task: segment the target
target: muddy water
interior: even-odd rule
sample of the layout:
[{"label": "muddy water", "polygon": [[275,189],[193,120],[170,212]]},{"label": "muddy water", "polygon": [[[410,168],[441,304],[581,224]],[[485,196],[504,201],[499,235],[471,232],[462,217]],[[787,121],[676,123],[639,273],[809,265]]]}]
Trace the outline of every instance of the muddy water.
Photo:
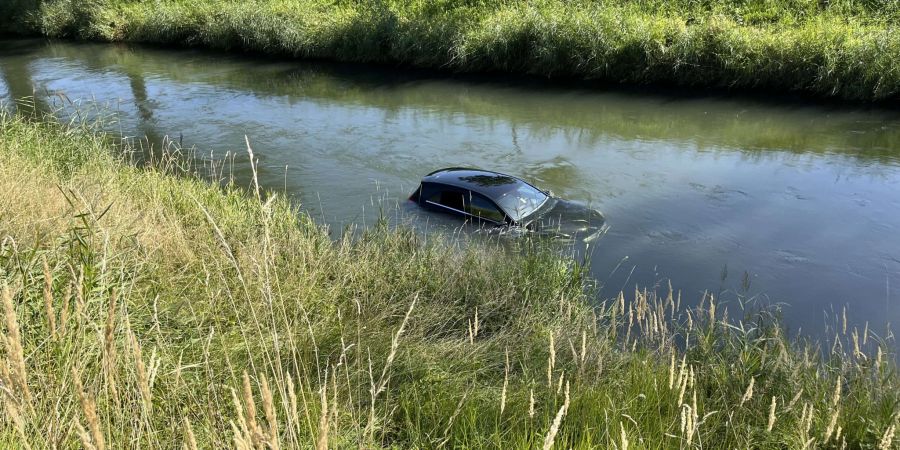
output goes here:
[{"label": "muddy water", "polygon": [[[533,81],[447,76],[388,68],[262,59],[213,53],[123,46],[0,40],[0,99],[36,95],[35,108],[101,105],[116,115],[115,129],[158,142],[166,135],[210,153],[243,152],[243,135],[248,135],[260,158],[262,182],[270,188],[285,190],[314,216],[337,228],[350,223],[371,223],[382,208],[400,202],[405,218],[428,220],[402,201],[425,173],[446,166],[473,166],[521,176],[559,195],[599,208],[607,215],[610,231],[590,249],[593,275],[604,284],[603,296],[637,285],[664,286],[670,281],[688,300],[709,289],[734,303],[741,297],[782,304],[789,327],[813,334],[822,329],[826,315],[847,306],[852,323],[882,331],[886,324],[900,319],[900,111],[851,106],[820,105],[780,99],[694,94],[627,92],[595,88],[554,86]],[[233,169],[238,179],[247,180],[247,164],[238,158]]]}]

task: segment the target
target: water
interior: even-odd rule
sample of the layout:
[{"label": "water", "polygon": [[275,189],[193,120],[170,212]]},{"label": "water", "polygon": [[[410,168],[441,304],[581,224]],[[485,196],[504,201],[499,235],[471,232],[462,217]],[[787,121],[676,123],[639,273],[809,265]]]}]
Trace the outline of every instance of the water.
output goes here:
[{"label": "water", "polygon": [[[166,134],[209,153],[244,152],[244,135],[248,135],[260,160],[262,184],[286,192],[314,216],[336,228],[351,223],[372,223],[384,203],[401,202],[425,173],[446,166],[472,166],[518,175],[563,197],[597,207],[607,215],[610,231],[591,249],[593,275],[604,284],[603,296],[638,285],[665,286],[669,280],[690,300],[706,289],[728,298],[753,297],[767,303],[783,303],[787,325],[808,335],[822,331],[826,316],[847,306],[852,323],[881,332],[900,316],[900,111],[715,95],[682,95],[550,86],[542,82],[478,77],[454,77],[388,68],[262,59],[214,53],[95,44],[49,43],[41,41],[0,41],[0,99],[38,94],[38,108],[60,104],[65,97],[83,106],[96,101],[118,114],[117,130],[158,141]],[[235,176],[246,181],[249,167],[237,159]],[[402,208],[415,219],[426,219],[406,204]]]}]

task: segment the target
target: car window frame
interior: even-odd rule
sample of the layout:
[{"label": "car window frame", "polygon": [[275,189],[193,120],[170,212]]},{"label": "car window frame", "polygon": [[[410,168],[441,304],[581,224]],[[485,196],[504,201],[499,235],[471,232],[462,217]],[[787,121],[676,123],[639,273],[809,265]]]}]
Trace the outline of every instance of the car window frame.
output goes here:
[{"label": "car window frame", "polygon": [[[431,206],[476,220],[487,222],[497,225],[508,225],[509,215],[491,199],[483,195],[468,189],[460,188],[455,186],[437,183],[422,183],[420,191],[420,202],[425,205]],[[446,192],[451,192],[461,194],[465,205],[467,195],[471,197],[477,196],[493,205],[503,216],[503,221],[499,221],[469,213],[469,212],[436,202],[429,199],[425,194],[429,193],[431,197],[438,195],[442,195]]]}]

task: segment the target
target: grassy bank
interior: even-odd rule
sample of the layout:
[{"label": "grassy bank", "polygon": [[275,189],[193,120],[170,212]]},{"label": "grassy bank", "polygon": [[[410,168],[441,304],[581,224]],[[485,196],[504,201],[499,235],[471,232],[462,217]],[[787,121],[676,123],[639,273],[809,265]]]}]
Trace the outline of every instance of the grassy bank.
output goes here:
[{"label": "grassy bank", "polygon": [[822,347],[787,340],[769,313],[741,314],[707,297],[698,308],[685,308],[678,294],[635,292],[591,308],[580,266],[539,249],[522,247],[514,259],[485,243],[461,249],[453,243],[377,226],[355,237],[331,241],[325,230],[272,193],[210,185],[195,177],[171,175],[186,168],[177,158],[163,158],[152,166],[135,167],[111,156],[106,141],[82,130],[2,116],[0,122],[0,280],[3,295],[0,447],[9,448],[237,447],[242,448],[426,447],[563,448],[898,448],[893,435],[900,419],[900,379],[882,340],[872,331],[835,326],[835,340]]},{"label": "grassy bank", "polygon": [[272,0],[240,1],[16,0],[7,3],[0,17],[10,17],[0,28],[53,36],[112,41],[145,42],[244,50],[274,54],[419,66],[459,71],[498,71],[623,83],[766,90],[773,92],[800,92],[820,96],[867,100],[895,99],[900,92],[900,33],[897,29],[900,5],[896,0],[707,0],[574,0],[506,1],[498,0],[438,1]]}]

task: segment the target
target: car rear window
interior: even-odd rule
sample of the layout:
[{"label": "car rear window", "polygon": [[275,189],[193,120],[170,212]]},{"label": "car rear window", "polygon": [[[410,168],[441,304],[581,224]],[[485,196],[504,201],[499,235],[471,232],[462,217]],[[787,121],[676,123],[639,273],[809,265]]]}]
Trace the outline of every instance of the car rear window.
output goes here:
[{"label": "car rear window", "polygon": [[461,211],[464,211],[464,196],[462,192],[451,190],[439,190],[430,197],[426,199],[433,203],[441,205]]}]

